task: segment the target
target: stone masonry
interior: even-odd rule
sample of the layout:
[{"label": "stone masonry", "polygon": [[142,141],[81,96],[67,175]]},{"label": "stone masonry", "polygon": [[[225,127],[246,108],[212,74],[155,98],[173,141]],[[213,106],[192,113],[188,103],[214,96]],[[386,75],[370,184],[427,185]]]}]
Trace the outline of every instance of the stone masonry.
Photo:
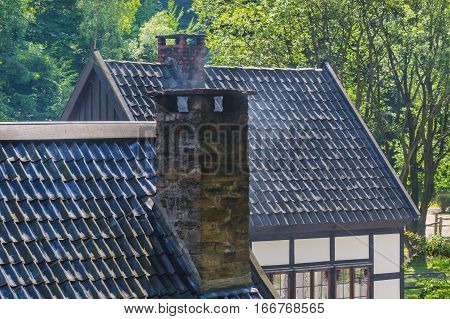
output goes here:
[{"label": "stone masonry", "polygon": [[214,95],[194,90],[188,96],[188,112],[177,112],[177,95],[168,95],[157,98],[156,106],[158,171],[157,176],[157,204],[164,209],[179,236],[186,246],[199,272],[201,280],[200,286],[203,291],[233,286],[246,285],[250,283],[249,242],[248,238],[249,220],[249,178],[247,144],[247,132],[248,108],[247,97],[242,93],[223,91],[223,112],[214,111]]}]

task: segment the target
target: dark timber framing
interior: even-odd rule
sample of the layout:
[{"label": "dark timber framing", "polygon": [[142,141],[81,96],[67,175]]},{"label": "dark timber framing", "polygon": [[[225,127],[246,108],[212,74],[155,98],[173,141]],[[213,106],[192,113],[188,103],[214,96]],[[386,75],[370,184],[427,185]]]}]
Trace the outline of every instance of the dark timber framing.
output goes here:
[{"label": "dark timber framing", "polygon": [[301,238],[322,237],[327,234],[329,236],[333,233],[338,235],[341,234],[366,234],[369,229],[375,232],[381,229],[393,229],[397,230],[404,227],[407,223],[407,221],[387,221],[385,222],[350,223],[348,224],[330,224],[298,225],[288,226],[256,227],[250,228],[250,238],[252,241],[275,240],[280,240],[292,238]]}]

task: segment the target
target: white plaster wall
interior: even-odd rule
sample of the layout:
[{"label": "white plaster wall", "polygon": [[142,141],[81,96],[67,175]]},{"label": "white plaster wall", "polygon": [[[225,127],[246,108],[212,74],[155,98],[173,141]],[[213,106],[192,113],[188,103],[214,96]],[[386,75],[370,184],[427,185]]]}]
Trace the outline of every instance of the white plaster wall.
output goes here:
[{"label": "white plaster wall", "polygon": [[252,250],[261,266],[280,265],[289,264],[289,240],[282,240],[280,241],[260,241],[252,243]]},{"label": "white plaster wall", "polygon": [[315,262],[330,261],[330,238],[312,238],[310,239],[298,239],[294,241],[294,249],[295,263],[308,263]]},{"label": "white plaster wall", "polygon": [[400,279],[392,279],[394,280],[389,280],[375,281],[374,284],[374,299],[400,299]]},{"label": "white plaster wall", "polygon": [[335,259],[338,260],[366,259],[370,258],[369,257],[369,238],[368,234],[363,236],[357,236],[335,237]]},{"label": "white plaster wall", "polygon": [[394,234],[374,235],[374,274],[391,273],[400,272],[400,233]]}]

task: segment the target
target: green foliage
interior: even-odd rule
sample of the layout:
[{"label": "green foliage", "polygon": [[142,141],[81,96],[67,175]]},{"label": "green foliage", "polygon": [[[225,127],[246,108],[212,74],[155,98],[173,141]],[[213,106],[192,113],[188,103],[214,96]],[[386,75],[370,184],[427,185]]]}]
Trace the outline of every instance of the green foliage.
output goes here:
[{"label": "green foliage", "polygon": [[171,25],[171,20],[167,11],[161,11],[156,14],[147,22],[140,29],[138,38],[131,41],[129,49],[131,57],[136,60],[156,61],[157,57],[157,41],[156,36],[159,34],[168,34],[176,32]]},{"label": "green foliage", "polygon": [[450,281],[448,280],[425,279],[418,282],[418,285],[423,287],[420,293],[419,298],[424,299],[450,299]]},{"label": "green foliage", "polygon": [[82,19],[80,11],[76,9],[75,5],[77,0],[58,0],[58,5],[54,5],[54,0],[31,0],[29,4],[34,16],[33,22],[27,27],[27,40],[34,43],[44,45],[46,54],[48,54],[68,67],[74,72],[79,72],[83,67],[87,56],[91,47],[91,42],[85,45],[84,40],[78,29]]},{"label": "green foliage", "polygon": [[29,41],[27,31],[31,24],[35,23],[35,10],[29,6],[31,1],[10,0],[0,2],[0,120],[45,120],[55,118],[65,102],[71,89],[71,83],[74,79],[73,75],[68,69],[67,65],[53,58],[49,53],[45,44],[40,44]]},{"label": "green foliage", "polygon": [[[210,59],[213,64],[228,65],[283,67],[304,67],[319,66],[325,60],[330,61],[342,81],[352,100],[382,148],[396,167],[402,181],[410,192],[414,202],[424,214],[435,194],[437,184],[449,184],[448,171],[441,162],[448,162],[449,142],[448,126],[450,98],[449,68],[450,54],[448,42],[450,11],[446,0],[393,1],[389,0],[261,0],[257,1],[237,0],[194,0],[193,7],[197,12],[200,24],[207,35],[207,44],[211,54]],[[425,222],[425,216],[413,226],[416,231],[423,233]]]},{"label": "green foliage", "polygon": [[430,294],[430,290],[423,291],[425,287],[430,287],[431,282],[439,281],[438,285],[443,281],[445,282],[450,275],[450,259],[443,257],[429,257],[427,258],[416,258],[408,263],[405,268],[405,288],[405,298],[413,299],[422,298],[427,298]]},{"label": "green foliage", "polygon": [[445,213],[447,212],[449,207],[450,207],[450,192],[446,192],[438,195],[438,201],[440,206],[443,213]]},{"label": "green foliage", "polygon": [[437,200],[443,212],[447,212],[450,207],[450,153],[443,158],[442,162],[437,169],[435,181],[436,184]]},{"label": "green foliage", "polygon": [[126,51],[126,35],[130,34],[133,28],[133,24],[135,20],[135,16],[140,6],[140,0],[77,0],[76,7],[81,12],[82,20],[80,26],[80,30],[85,42],[89,44],[95,42],[97,47],[101,49],[104,55],[110,58],[122,58]]},{"label": "green foliage", "polygon": [[168,9],[170,5],[170,2],[174,1],[173,2],[179,9],[184,11],[184,13],[179,22],[179,27],[182,29],[187,29],[191,23],[195,18],[195,13],[191,9],[192,4],[193,0],[162,0],[164,1],[161,1],[163,9]]},{"label": "green foliage", "polygon": [[138,31],[142,25],[146,22],[154,15],[158,12],[161,11],[161,7],[162,7],[159,1],[153,0],[141,0],[141,4],[135,15],[135,24],[134,26],[136,29]]},{"label": "green foliage", "polygon": [[427,266],[431,269],[433,269],[441,271],[445,273],[450,273],[450,258],[440,257],[432,257],[434,258],[429,258],[427,261]]},{"label": "green foliage", "polygon": [[160,34],[168,34],[180,32],[192,32],[196,26],[191,22],[186,30],[180,30],[180,22],[184,15],[184,9],[178,10],[174,0],[169,0],[168,9],[157,13],[147,22],[141,27],[138,37],[130,42],[129,53],[134,60],[143,60],[153,62],[157,60],[157,43],[156,36]]},{"label": "green foliage", "polygon": [[440,165],[436,174],[436,190],[438,194],[444,193],[446,192],[450,192],[450,151],[442,160]]},{"label": "green foliage", "polygon": [[[31,120],[54,119],[65,104],[75,82],[90,53],[94,39],[105,58],[156,60],[156,34],[198,30],[192,19],[197,16],[202,29],[206,33],[210,59],[213,64],[285,67],[304,67],[319,66],[325,59],[331,62],[354,103],[402,179],[417,204],[420,200],[424,211],[436,193],[444,206],[448,199],[450,162],[448,147],[449,68],[450,52],[448,48],[449,8],[446,0],[416,0],[412,1],[366,0],[195,0],[191,11],[191,0],[1,0],[0,5],[0,120]],[[408,164],[408,158],[412,150],[414,155]]]},{"label": "green foliage", "polygon": [[444,192],[440,193],[437,197],[438,202],[441,208],[441,212],[443,213],[447,213],[449,212],[450,202],[450,192],[448,191],[449,192]]},{"label": "green foliage", "polygon": [[433,235],[430,239],[427,239],[423,236],[410,232],[405,232],[405,236],[415,253],[412,257],[412,259],[422,256],[450,258],[450,238],[442,236],[437,235]]},{"label": "green foliage", "polygon": [[433,235],[430,239],[426,241],[425,250],[425,251],[428,256],[439,257],[443,257],[450,258],[450,238],[442,236],[437,235]]}]

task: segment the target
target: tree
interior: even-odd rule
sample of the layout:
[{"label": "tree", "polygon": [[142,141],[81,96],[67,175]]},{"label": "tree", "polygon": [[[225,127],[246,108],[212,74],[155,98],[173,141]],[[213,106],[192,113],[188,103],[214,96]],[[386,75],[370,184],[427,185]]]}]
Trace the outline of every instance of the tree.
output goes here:
[{"label": "tree", "polygon": [[68,95],[70,89],[71,75],[67,70],[65,65],[61,65],[46,52],[46,45],[34,43],[27,39],[27,33],[29,25],[34,22],[35,17],[29,1],[23,0],[8,0],[0,2],[0,110],[2,119],[35,120],[44,120],[56,117],[54,112],[61,108]]},{"label": "tree", "polygon": [[183,29],[184,29],[188,28],[192,21],[195,20],[195,13],[191,8],[193,0],[161,0],[161,7],[165,10],[169,9],[172,1],[180,10],[184,11],[184,13],[181,18],[179,23],[179,27]]},{"label": "tree", "polygon": [[179,10],[174,1],[170,0],[168,4],[168,9],[157,13],[140,28],[138,37],[130,42],[129,50],[131,58],[138,60],[153,61],[157,61],[157,43],[156,36],[162,34],[168,34],[180,32],[191,32],[194,30],[195,26],[192,21],[185,30],[180,30],[180,22],[184,15],[184,9]]},{"label": "tree", "polygon": [[84,41],[84,46],[88,47],[93,45],[102,50],[103,55],[109,58],[123,58],[127,49],[127,44],[126,37],[131,33],[136,14],[141,4],[139,0],[77,0],[76,5],[82,17],[80,27],[80,31]]},{"label": "tree", "polygon": [[421,212],[421,220],[412,229],[423,235],[425,229],[426,212],[435,193],[435,180],[441,169],[440,163],[449,153],[448,107],[449,103],[449,67],[448,22],[450,18],[449,9],[445,0],[417,0],[411,1],[379,0],[262,0],[258,1],[236,0],[195,0],[193,5],[199,17],[199,21],[206,34],[213,64],[285,67],[300,67],[318,65],[324,60],[329,60],[339,75],[356,106],[382,147],[398,170],[401,178]]},{"label": "tree", "polygon": [[46,52],[57,60],[71,68],[75,72],[80,72],[84,66],[86,57],[90,49],[90,46],[84,46],[84,40],[77,30],[82,20],[82,16],[80,12],[76,7],[77,0],[59,0],[56,6],[54,0],[30,0],[29,5],[33,12],[34,18],[30,23],[28,28],[26,37],[28,41],[44,45]]},{"label": "tree", "polygon": [[148,21],[151,17],[155,15],[157,12],[162,11],[162,5],[160,1],[154,0],[141,0],[141,4],[135,15],[136,16],[134,26],[136,33],[137,33],[144,23]]},{"label": "tree", "polygon": [[399,108],[399,139],[402,151],[403,162],[400,177],[403,183],[408,185],[413,200],[419,208],[421,215],[419,222],[413,224],[412,229],[420,234],[424,234],[427,210],[432,199],[435,195],[435,176],[441,160],[449,153],[448,140],[449,67],[448,36],[447,32],[449,14],[446,1],[436,0],[434,1],[417,1],[400,6],[394,5],[388,14],[391,15],[385,22],[382,35],[385,45],[388,58],[389,69],[394,80]]}]

